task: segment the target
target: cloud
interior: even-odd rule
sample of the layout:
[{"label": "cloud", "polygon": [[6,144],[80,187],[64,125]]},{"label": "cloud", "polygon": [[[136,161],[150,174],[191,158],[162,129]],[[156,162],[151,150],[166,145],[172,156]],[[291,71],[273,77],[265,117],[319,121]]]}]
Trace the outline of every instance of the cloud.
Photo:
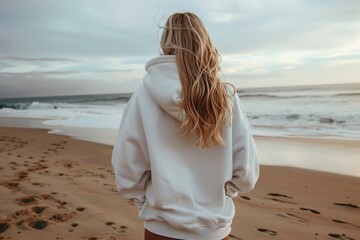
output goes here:
[{"label": "cloud", "polygon": [[[179,11],[188,11],[196,13],[204,22],[216,46],[223,58],[221,65],[226,78],[236,83],[238,87],[249,86],[280,85],[300,85],[307,81],[319,84],[356,81],[360,82],[357,67],[360,57],[360,1],[354,0],[341,1],[273,0],[228,0],[168,1],[164,0],[150,1],[143,0],[135,1],[67,1],[49,0],[45,1],[11,0],[2,0],[0,11],[0,78],[1,97],[10,93],[14,96],[40,94],[27,86],[39,84],[54,84],[54,80],[69,87],[47,88],[39,87],[48,95],[61,91],[83,91],[70,84],[71,81],[88,82],[94,87],[93,91],[112,92],[111,84],[127,83],[118,92],[133,90],[141,80],[146,61],[159,53],[159,38],[162,30],[157,26],[163,24],[169,14]],[[105,80],[111,87],[103,84]]]},{"label": "cloud", "polygon": [[[57,74],[39,73],[15,73],[17,74],[2,73],[0,76],[0,95],[2,98],[21,97],[41,96],[60,95],[95,94],[108,93],[131,92],[134,84],[137,85],[140,83],[140,78],[133,78],[130,76],[135,74],[134,73],[127,77],[123,81],[117,80],[114,78],[102,78],[100,75],[101,82],[98,75],[96,79],[94,79],[83,77],[76,79],[76,77],[70,78],[64,78],[62,73]],[[126,72],[121,72],[119,76],[121,77],[121,73],[126,74]],[[93,76],[97,74],[92,74]]]},{"label": "cloud", "polygon": [[28,62],[37,61],[46,61],[44,62],[52,61],[69,62],[79,62],[79,60],[70,59],[62,58],[33,58],[29,57],[13,56],[6,56],[4,57],[0,57],[0,59],[8,60],[23,61],[30,61]]}]

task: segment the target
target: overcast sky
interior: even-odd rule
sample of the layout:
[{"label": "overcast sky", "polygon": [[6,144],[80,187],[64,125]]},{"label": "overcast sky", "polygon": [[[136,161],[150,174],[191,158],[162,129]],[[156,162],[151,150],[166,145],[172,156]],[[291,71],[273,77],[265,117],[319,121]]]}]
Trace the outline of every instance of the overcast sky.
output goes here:
[{"label": "overcast sky", "polygon": [[189,11],[198,15],[204,22],[217,48],[222,56],[221,66],[226,80],[233,83],[239,88],[294,85],[322,84],[360,82],[360,0],[354,0],[185,0],[181,1],[169,0],[108,0],[104,1],[86,0],[81,1],[61,0],[0,0],[0,97],[38,96],[127,92],[131,91],[140,83],[145,72],[144,65],[151,58],[159,54],[159,41],[162,30],[156,25],[163,25],[170,14],[179,11]]}]

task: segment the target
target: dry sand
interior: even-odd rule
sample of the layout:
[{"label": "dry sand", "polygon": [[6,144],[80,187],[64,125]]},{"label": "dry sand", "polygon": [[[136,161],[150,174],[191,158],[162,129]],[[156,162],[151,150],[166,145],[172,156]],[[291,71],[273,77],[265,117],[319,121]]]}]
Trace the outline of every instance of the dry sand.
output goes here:
[{"label": "dry sand", "polygon": [[[0,128],[0,239],[114,239],[141,240],[143,235],[143,225],[137,218],[137,209],[119,195],[116,190],[110,161],[112,146],[104,145],[71,139],[65,136],[49,134],[44,129]],[[261,166],[261,175],[255,190],[235,199],[236,214],[231,235],[233,239],[295,239],[360,239],[360,178],[287,167]]]}]

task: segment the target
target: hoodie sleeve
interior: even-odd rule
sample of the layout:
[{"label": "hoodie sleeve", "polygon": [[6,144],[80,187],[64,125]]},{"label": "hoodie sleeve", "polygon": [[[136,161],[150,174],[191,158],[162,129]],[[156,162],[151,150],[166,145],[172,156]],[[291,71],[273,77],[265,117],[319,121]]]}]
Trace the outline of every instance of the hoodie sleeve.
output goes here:
[{"label": "hoodie sleeve", "polygon": [[232,198],[236,197],[240,193],[245,193],[250,191],[254,188],[259,176],[259,166],[256,146],[253,138],[249,123],[247,117],[245,109],[242,104],[238,95],[235,93],[234,102],[234,117],[232,129],[233,133],[233,172],[232,179],[225,184],[226,195]]},{"label": "hoodie sleeve", "polygon": [[147,184],[150,179],[150,170],[149,163],[146,158],[139,142],[129,130],[128,125],[134,122],[138,122],[134,113],[135,104],[133,104],[133,101],[129,101],[127,106],[124,111],[118,132],[116,140],[112,153],[112,164],[115,176],[116,185],[117,189],[124,197],[133,201],[134,205],[140,209],[146,200],[145,191]]}]

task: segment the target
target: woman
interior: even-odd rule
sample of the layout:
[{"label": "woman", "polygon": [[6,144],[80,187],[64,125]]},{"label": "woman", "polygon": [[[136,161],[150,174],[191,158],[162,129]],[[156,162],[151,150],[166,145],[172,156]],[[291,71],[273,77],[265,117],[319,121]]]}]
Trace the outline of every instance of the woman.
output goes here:
[{"label": "woman", "polygon": [[[201,20],[196,15],[187,12],[173,14],[167,20],[161,39],[162,54],[148,61],[145,67],[147,72],[143,79],[143,83],[135,90],[124,111],[115,145],[113,150],[112,161],[118,191],[125,197],[132,200],[139,209],[139,218],[143,221],[145,229],[145,239],[201,239],[212,240],[229,239],[232,220],[235,214],[235,207],[232,199],[240,193],[246,193],[253,189],[259,175],[259,167],[256,148],[245,111],[233,86],[227,83],[222,82],[218,75],[220,69],[218,55]],[[232,86],[233,92],[227,87]]]}]

